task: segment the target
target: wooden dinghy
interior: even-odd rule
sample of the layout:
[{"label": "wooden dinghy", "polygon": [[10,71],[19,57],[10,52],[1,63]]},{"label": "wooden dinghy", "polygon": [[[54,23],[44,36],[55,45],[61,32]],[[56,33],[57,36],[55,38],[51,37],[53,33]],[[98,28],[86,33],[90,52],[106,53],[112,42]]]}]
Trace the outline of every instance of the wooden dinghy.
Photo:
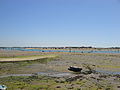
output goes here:
[{"label": "wooden dinghy", "polygon": [[71,66],[67,69],[74,72],[81,72],[82,68],[81,67]]}]

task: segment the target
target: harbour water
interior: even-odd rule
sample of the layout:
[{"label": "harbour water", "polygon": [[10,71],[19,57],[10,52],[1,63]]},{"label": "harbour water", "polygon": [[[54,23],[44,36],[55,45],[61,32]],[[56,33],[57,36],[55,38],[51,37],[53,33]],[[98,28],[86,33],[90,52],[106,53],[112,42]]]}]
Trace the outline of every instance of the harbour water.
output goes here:
[{"label": "harbour water", "polygon": [[31,49],[17,48],[2,48],[5,50],[13,50],[26,51],[32,51],[45,52],[68,52],[81,53],[112,53],[112,54],[116,53],[117,54],[118,53],[119,55],[120,51],[118,50],[119,51],[115,50],[82,50],[84,51],[78,50],[49,50],[35,49]]}]

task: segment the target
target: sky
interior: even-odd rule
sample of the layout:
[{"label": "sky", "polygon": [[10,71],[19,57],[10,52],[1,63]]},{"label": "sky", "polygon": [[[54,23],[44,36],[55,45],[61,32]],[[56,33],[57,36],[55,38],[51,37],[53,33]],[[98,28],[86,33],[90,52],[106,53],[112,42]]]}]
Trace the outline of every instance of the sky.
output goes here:
[{"label": "sky", "polygon": [[120,47],[120,0],[0,0],[0,46],[11,47],[17,46],[24,47],[52,47],[57,46],[55,47],[68,46],[74,46],[78,47],[83,46],[104,47]]}]

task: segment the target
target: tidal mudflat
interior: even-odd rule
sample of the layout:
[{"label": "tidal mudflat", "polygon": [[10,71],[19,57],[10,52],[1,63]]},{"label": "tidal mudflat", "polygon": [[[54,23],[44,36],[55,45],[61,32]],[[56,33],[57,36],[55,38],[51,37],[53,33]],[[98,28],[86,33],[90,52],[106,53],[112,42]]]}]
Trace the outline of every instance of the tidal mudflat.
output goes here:
[{"label": "tidal mudflat", "polygon": [[[33,61],[28,61],[30,60],[17,62],[16,61],[8,62],[0,62],[0,84],[3,84],[7,86],[9,90],[66,90],[70,89],[75,90],[119,90],[120,88],[120,73],[119,75],[120,69],[120,54],[96,54],[86,53],[88,54],[82,53],[51,53],[53,52],[48,53],[36,52],[16,51],[1,51],[0,55],[0,59],[5,58],[9,59],[10,58],[14,56],[16,58],[24,58],[32,57],[45,56],[49,56],[53,55],[54,57],[38,58]],[[69,65],[70,66],[76,66],[81,67],[84,69],[79,73],[74,73],[68,70]],[[88,73],[91,69],[92,72]],[[5,76],[8,75],[8,77],[2,77]]]}]

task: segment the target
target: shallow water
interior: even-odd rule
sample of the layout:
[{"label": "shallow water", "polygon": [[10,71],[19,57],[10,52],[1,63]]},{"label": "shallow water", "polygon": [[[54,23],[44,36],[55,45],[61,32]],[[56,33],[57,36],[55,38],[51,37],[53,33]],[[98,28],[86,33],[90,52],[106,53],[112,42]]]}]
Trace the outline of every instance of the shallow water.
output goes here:
[{"label": "shallow water", "polygon": [[57,77],[66,77],[75,75],[76,74],[65,72],[53,72],[55,73],[51,72],[36,72],[38,73],[28,74],[12,74],[0,76],[0,78],[8,77],[13,76],[31,76],[35,75],[35,74],[44,76]]},{"label": "shallow water", "polygon": [[10,75],[6,75],[0,76],[0,78],[8,77],[13,76],[32,76],[34,74],[8,74]]},{"label": "shallow water", "polygon": [[[28,74],[12,74],[0,76],[0,78],[8,77],[13,76],[31,76],[35,75],[35,74],[44,76],[57,77],[67,77],[76,76],[77,74],[76,73],[68,72],[36,72],[38,73]],[[120,72],[116,72],[104,71],[97,71],[95,72],[106,74],[110,74],[115,75],[119,74],[120,76]]]},{"label": "shallow water", "polygon": [[95,71],[99,73],[110,74],[114,74],[112,75],[120,74],[120,72],[115,72],[107,71],[97,70],[99,71]]}]

